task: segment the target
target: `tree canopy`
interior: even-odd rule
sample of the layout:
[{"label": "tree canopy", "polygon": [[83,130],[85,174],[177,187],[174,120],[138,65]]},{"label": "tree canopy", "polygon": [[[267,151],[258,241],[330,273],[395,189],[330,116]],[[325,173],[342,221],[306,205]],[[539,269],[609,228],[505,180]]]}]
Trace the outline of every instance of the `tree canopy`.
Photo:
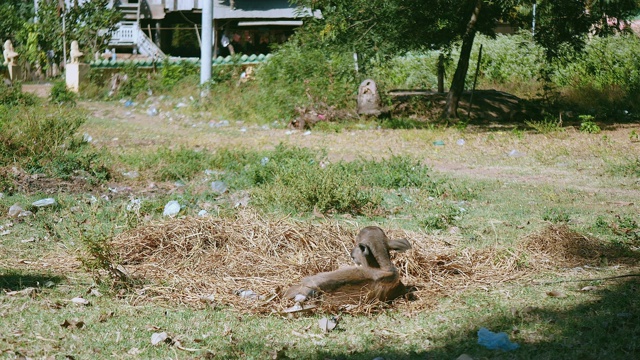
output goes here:
[{"label": "tree canopy", "polygon": [[638,13],[640,1],[636,0],[545,0],[537,1],[501,0],[298,0],[298,4],[314,10],[321,10],[322,18],[309,18],[300,35],[300,41],[308,45],[317,46],[338,51],[354,51],[367,56],[391,56],[409,51],[423,49],[449,49],[457,44],[461,46],[460,56],[456,72],[453,77],[448,99],[448,105],[443,116],[457,117],[457,104],[464,85],[471,49],[476,33],[482,33],[490,36],[495,35],[496,24],[504,22],[530,29],[534,4],[536,4],[536,29],[535,38],[545,49],[550,60],[558,56],[560,49],[567,48],[579,50],[584,44],[586,34],[609,34],[623,29],[620,23]]},{"label": "tree canopy", "polygon": [[110,0],[93,0],[69,7],[63,11],[58,0],[39,0],[37,15],[34,11],[33,0],[4,0],[0,6],[0,34],[3,40],[12,39],[21,54],[20,58],[25,60],[32,64],[43,63],[47,50],[52,50],[56,61],[62,60],[63,30],[62,22],[63,16],[66,23],[66,29],[65,33],[68,47],[72,40],[77,40],[81,48],[85,54],[92,54],[105,48],[122,15],[117,9],[108,6]]}]

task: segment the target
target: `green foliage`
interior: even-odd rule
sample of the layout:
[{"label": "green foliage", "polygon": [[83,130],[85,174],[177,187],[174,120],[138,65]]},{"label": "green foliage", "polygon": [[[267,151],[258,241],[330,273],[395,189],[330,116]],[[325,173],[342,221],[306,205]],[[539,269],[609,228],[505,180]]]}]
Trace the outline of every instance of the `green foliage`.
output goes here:
[{"label": "green foliage", "polygon": [[460,208],[450,204],[446,204],[430,209],[430,213],[425,216],[419,221],[419,225],[427,230],[445,230],[455,225],[462,215]]},{"label": "green foliage", "polygon": [[[80,49],[88,58],[97,51],[101,52],[106,48],[111,37],[112,32],[122,17],[121,12],[115,7],[108,6],[111,0],[93,0],[79,3],[78,6],[68,7],[65,15],[67,47],[74,40],[78,41]],[[54,60],[58,62],[62,60],[63,52],[62,20],[61,20],[57,1],[40,1],[38,9],[38,22],[29,27],[25,32],[37,34],[41,54],[49,50],[54,50]],[[26,43],[27,34],[22,36]]]},{"label": "green foliage", "polygon": [[556,208],[549,208],[545,209],[542,215],[542,220],[554,223],[565,223],[569,222],[570,218],[569,213],[562,209]]},{"label": "green foliage", "polygon": [[617,116],[621,110],[635,112],[639,111],[640,91],[640,65],[634,58],[640,48],[640,40],[634,35],[627,36],[614,36],[599,38],[594,38],[588,42],[584,52],[567,64],[558,68],[554,80],[559,87],[564,88],[567,99],[577,105],[579,111],[613,115]]},{"label": "green foliage", "polygon": [[81,176],[92,184],[98,184],[111,179],[111,157],[106,150],[97,150],[92,147],[85,141],[75,138],[70,142],[66,151],[55,157],[51,161],[48,167],[53,175],[64,180],[70,179],[74,175]]},{"label": "green foliage", "polygon": [[260,89],[259,100],[259,106],[273,109],[272,113],[278,113],[282,116],[287,115],[282,111],[286,111],[290,115],[296,107],[304,107],[321,102],[329,106],[336,106],[340,108],[350,105],[357,91],[357,83],[352,54],[346,53],[328,52],[303,46],[294,41],[284,45],[263,65],[257,71],[256,85]]},{"label": "green foliage", "polygon": [[149,178],[160,181],[181,181],[186,182],[204,174],[206,169],[217,180],[225,182],[231,191],[246,190],[251,192],[253,204],[265,210],[275,210],[298,213],[312,211],[347,213],[356,215],[368,213],[381,207],[384,194],[389,190],[403,188],[418,189],[427,195],[438,196],[452,189],[445,181],[433,179],[427,166],[414,159],[400,156],[394,156],[380,161],[366,160],[331,163],[326,160],[324,153],[302,148],[281,145],[272,150],[255,151],[224,149],[212,153],[181,148],[176,150],[162,149],[153,153],[123,157],[122,161]]},{"label": "green foliage", "polygon": [[640,242],[640,224],[636,218],[628,215],[616,215],[611,219],[601,215],[597,217],[593,227],[599,231],[604,233],[615,234],[619,242],[629,241],[635,243]]},{"label": "green foliage", "polygon": [[152,75],[147,72],[138,70],[134,64],[128,64],[122,69],[122,73],[126,80],[122,81],[116,97],[122,98],[127,97],[135,97],[140,94],[145,93],[151,89],[152,83],[151,79]]},{"label": "green foliage", "polygon": [[0,38],[3,44],[6,39],[16,40],[16,34],[19,34],[23,26],[30,21],[33,16],[33,1],[9,0],[3,0],[0,4]]},{"label": "green foliage", "polygon": [[183,181],[192,179],[194,175],[203,171],[211,161],[211,156],[207,153],[184,148],[173,150],[166,148],[160,148],[158,151],[134,158],[124,159],[125,163],[136,166],[138,171],[154,171],[152,176],[155,180],[164,181],[175,181],[179,180]]},{"label": "green foliage", "polygon": [[542,134],[548,134],[563,131],[561,118],[555,118],[552,116],[547,116],[544,120],[538,121],[525,121],[525,124],[538,132]]},{"label": "green foliage", "polygon": [[377,61],[371,65],[370,76],[376,80],[378,86],[382,89],[433,89],[437,87],[437,64],[439,53],[438,51],[426,51],[422,52],[414,52],[384,60]]},{"label": "green foliage", "polygon": [[161,80],[160,81],[161,85],[166,89],[171,89],[183,79],[188,76],[198,75],[200,70],[198,64],[193,62],[188,61],[176,62],[169,62],[168,57],[163,63],[160,69]]},{"label": "green foliage", "polygon": [[279,163],[272,160],[265,166],[270,168],[265,175],[269,181],[262,184],[252,191],[252,200],[257,205],[266,209],[274,207],[286,212],[309,212],[315,209],[324,213],[331,212],[357,214],[364,214],[379,206],[381,199],[372,190],[363,188],[362,179],[338,165],[329,165],[323,168],[319,163],[306,161],[299,159],[289,159]]},{"label": "green foliage", "polygon": [[122,13],[114,6],[110,7],[110,0],[94,0],[83,2],[77,6],[67,8],[66,18],[67,34],[68,43],[72,40],[77,40],[81,49],[86,56],[90,56],[96,52],[101,52],[106,48],[114,30],[122,17]]},{"label": "green foliage", "polygon": [[640,241],[640,225],[637,218],[634,218],[630,216],[616,216],[615,221],[612,227],[615,233],[621,235],[625,238],[632,241],[636,242]]},{"label": "green foliage", "polygon": [[597,134],[601,132],[601,128],[593,121],[594,117],[590,115],[580,115],[579,117],[581,121],[580,127],[580,131],[583,132],[593,134]]},{"label": "green foliage", "polygon": [[523,31],[516,34],[509,35],[498,34],[494,39],[486,36],[479,36],[470,60],[471,65],[470,74],[475,73],[475,68],[479,51],[479,45],[482,44],[483,48],[482,58],[480,72],[483,82],[488,83],[496,83],[501,84],[512,83],[525,84],[537,78],[544,64],[544,57],[543,48],[534,41],[528,32]]},{"label": "green foliage", "polygon": [[100,181],[109,178],[107,154],[93,149],[83,140],[75,135],[78,129],[87,119],[81,111],[73,110],[63,107],[6,107],[0,114],[0,163],[9,164],[16,164],[31,172],[42,172],[65,178],[78,174],[84,175],[90,180]]},{"label": "green foliage", "polygon": [[50,92],[49,101],[56,104],[62,104],[70,106],[75,106],[76,102],[76,94],[68,89],[64,80],[54,82]]},{"label": "green foliage", "polygon": [[24,106],[34,105],[37,101],[37,98],[32,94],[21,92],[21,83],[16,83],[11,86],[7,86],[4,82],[0,82],[0,107],[5,106],[5,107]]},{"label": "green foliage", "polygon": [[623,161],[617,164],[613,164],[609,166],[608,172],[614,174],[620,175],[633,178],[640,178],[640,157],[630,157],[632,158],[627,158]]},{"label": "green foliage", "polygon": [[432,195],[439,195],[445,190],[439,187],[441,183],[431,179],[430,173],[430,169],[417,160],[402,156],[393,155],[390,158],[379,161],[363,160],[358,160],[343,164],[347,171],[359,174],[363,179],[364,183],[369,186],[380,187],[386,189],[393,189],[409,187],[418,188],[433,188]]}]

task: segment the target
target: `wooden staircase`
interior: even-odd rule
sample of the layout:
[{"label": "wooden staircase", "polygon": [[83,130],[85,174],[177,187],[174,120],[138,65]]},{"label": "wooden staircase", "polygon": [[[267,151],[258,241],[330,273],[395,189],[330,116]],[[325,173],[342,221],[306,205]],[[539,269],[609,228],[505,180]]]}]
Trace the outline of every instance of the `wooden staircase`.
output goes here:
[{"label": "wooden staircase", "polygon": [[109,43],[109,47],[122,48],[136,50],[139,54],[155,58],[162,58],[167,57],[162,51],[147,35],[140,27],[141,11],[141,7],[144,5],[148,6],[145,0],[114,0],[113,5],[122,12],[123,18],[118,25],[118,28],[115,30]]}]

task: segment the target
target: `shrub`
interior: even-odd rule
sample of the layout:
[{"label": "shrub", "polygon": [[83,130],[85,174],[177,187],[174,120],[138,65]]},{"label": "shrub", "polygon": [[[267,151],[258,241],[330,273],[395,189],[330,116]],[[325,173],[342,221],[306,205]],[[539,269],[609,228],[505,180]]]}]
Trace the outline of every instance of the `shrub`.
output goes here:
[{"label": "shrub", "polygon": [[637,55],[640,50],[640,40],[634,35],[620,35],[622,36],[599,37],[593,38],[588,42],[584,52],[578,55],[576,59],[559,68],[554,78],[557,85],[563,89],[568,102],[578,106],[578,110],[587,112],[596,112],[614,115],[620,110],[637,111],[640,98],[640,64],[636,61]]},{"label": "shrub", "polygon": [[419,222],[420,226],[425,228],[428,230],[445,230],[450,227],[455,225],[456,221],[459,220],[462,215],[460,208],[450,204],[442,204],[444,205],[437,206],[429,212],[432,212],[423,217]]},{"label": "shrub", "polygon": [[126,77],[126,80],[121,82],[120,87],[116,96],[120,98],[135,97],[151,90],[155,82],[155,75],[146,71],[142,71],[136,67],[133,63],[125,65],[120,72]]},{"label": "shrub", "polygon": [[35,95],[21,92],[21,85],[18,83],[16,83],[11,86],[6,85],[4,82],[0,82],[0,104],[7,106],[16,106],[25,105],[23,106],[33,105],[36,103],[36,99]]},{"label": "shrub", "polygon": [[556,132],[560,132],[563,131],[561,118],[557,119],[551,116],[547,116],[544,120],[540,121],[525,121],[526,125],[534,129],[538,132],[542,134],[548,134]]},{"label": "shrub", "polygon": [[86,119],[85,114],[80,111],[61,107],[52,107],[18,107],[6,108],[0,114],[0,163],[15,163],[32,172],[44,172],[63,177],[68,177],[79,172],[83,172],[94,180],[99,181],[109,177],[109,172],[106,165],[107,161],[107,154],[103,152],[97,152],[75,133]]},{"label": "shrub", "polygon": [[352,54],[344,53],[334,53],[317,49],[306,48],[294,42],[290,42],[281,47],[266,63],[259,67],[256,76],[256,84],[260,92],[258,96],[261,108],[279,117],[288,117],[292,115],[296,107],[307,107],[321,102],[328,106],[334,106],[340,108],[352,106],[357,92],[357,82]]},{"label": "shrub", "polygon": [[188,61],[174,62],[170,62],[167,58],[163,63],[160,72],[161,77],[160,83],[165,90],[170,90],[183,79],[187,77],[199,74],[200,71],[198,63]]},{"label": "shrub", "polygon": [[53,85],[50,92],[49,101],[56,104],[62,104],[71,106],[75,106],[76,102],[76,94],[70,91],[67,87],[65,81],[56,81]]},{"label": "shrub", "polygon": [[546,209],[542,215],[542,220],[547,221],[554,223],[564,223],[569,222],[570,218],[570,216],[565,210],[556,208],[549,208],[551,209]]},{"label": "shrub", "polygon": [[437,87],[437,64],[439,53],[435,51],[427,51],[422,53],[418,52],[411,53],[401,56],[394,57],[387,61],[379,61],[373,64],[370,75],[377,83],[378,87],[385,90],[398,89],[432,89]]},{"label": "shrub", "polygon": [[580,115],[579,117],[581,121],[580,130],[582,132],[593,134],[596,134],[601,132],[601,130],[599,126],[593,121],[594,117],[590,115]]}]

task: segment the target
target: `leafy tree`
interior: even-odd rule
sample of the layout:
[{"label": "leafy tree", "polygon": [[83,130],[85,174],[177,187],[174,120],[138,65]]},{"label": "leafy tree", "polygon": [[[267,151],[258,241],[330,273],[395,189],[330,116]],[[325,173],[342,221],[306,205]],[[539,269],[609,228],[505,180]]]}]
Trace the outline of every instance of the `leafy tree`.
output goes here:
[{"label": "leafy tree", "polygon": [[0,2],[0,38],[3,42],[8,39],[16,40],[18,34],[21,30],[24,23],[33,17],[33,0],[4,0]]},{"label": "leafy tree", "polygon": [[[302,30],[300,41],[339,51],[350,50],[369,55],[382,56],[423,48],[437,48],[446,50],[457,43],[461,43],[460,55],[449,93],[443,116],[451,118],[457,116],[458,103],[463,90],[473,43],[478,32],[493,36],[495,25],[498,21],[506,21],[516,24],[528,23],[531,18],[531,11],[534,1],[507,0],[330,0],[297,0],[299,4],[322,13],[322,18],[312,18]],[[620,21],[638,12],[639,0],[538,0],[536,40],[546,49],[548,59],[556,59],[563,48],[580,49],[584,44],[585,34],[591,31],[597,34],[604,34],[619,30],[611,20]]]},{"label": "leafy tree", "polygon": [[54,50],[54,61],[58,62],[62,59],[63,51],[63,36],[62,15],[65,19],[67,48],[72,40],[77,40],[82,51],[87,55],[105,49],[111,37],[111,33],[116,27],[122,15],[117,9],[108,7],[109,0],[92,0],[67,8],[65,12],[60,8],[58,0],[40,0],[37,15],[38,21],[32,24],[23,24],[21,30],[24,43],[32,44],[34,35],[37,39],[39,55],[30,55],[34,58],[43,59],[45,51]]},{"label": "leafy tree", "polygon": [[87,54],[92,54],[98,51],[104,50],[107,46],[112,34],[122,17],[122,13],[114,7],[108,7],[110,0],[93,0],[84,2],[80,5],[69,8],[66,13],[67,41],[77,40],[81,48]]}]

